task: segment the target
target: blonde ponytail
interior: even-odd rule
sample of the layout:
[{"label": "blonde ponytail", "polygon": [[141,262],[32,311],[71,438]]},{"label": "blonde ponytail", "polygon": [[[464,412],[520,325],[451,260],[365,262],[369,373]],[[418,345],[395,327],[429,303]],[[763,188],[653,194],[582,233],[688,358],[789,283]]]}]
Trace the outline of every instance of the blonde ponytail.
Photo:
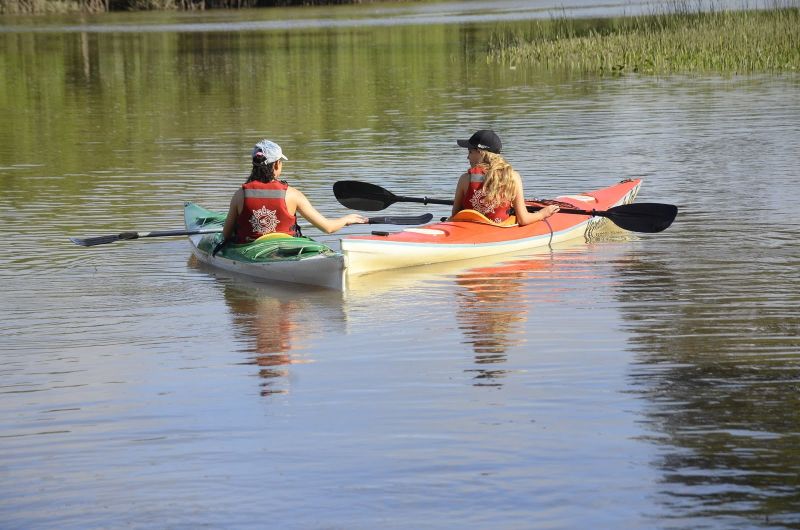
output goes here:
[{"label": "blonde ponytail", "polygon": [[496,207],[503,203],[513,201],[515,188],[514,190],[513,168],[501,155],[486,151],[482,151],[483,155],[482,159],[478,166],[484,170],[485,174],[484,182],[482,188],[485,194],[484,203],[492,207]]}]

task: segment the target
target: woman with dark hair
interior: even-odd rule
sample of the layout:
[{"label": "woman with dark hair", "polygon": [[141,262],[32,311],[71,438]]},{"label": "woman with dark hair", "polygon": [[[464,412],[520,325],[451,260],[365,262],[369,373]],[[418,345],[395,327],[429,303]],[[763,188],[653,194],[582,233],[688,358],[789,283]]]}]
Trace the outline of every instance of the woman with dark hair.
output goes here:
[{"label": "woman with dark hair", "polygon": [[367,218],[357,214],[351,214],[335,219],[328,219],[316,210],[303,193],[279,179],[281,175],[284,161],[288,161],[278,144],[266,139],[256,143],[252,154],[253,168],[247,181],[233,195],[223,230],[223,241],[230,241],[236,243],[249,243],[268,233],[284,233],[294,236],[299,236],[300,232],[296,217],[297,211],[314,226],[326,233],[333,233],[348,225],[368,222]]}]

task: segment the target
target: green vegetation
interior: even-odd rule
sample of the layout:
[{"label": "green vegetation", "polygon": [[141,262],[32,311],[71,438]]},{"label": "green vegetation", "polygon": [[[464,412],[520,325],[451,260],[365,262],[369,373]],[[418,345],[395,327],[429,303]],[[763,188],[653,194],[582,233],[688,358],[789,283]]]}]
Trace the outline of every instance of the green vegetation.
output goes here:
[{"label": "green vegetation", "polygon": [[527,30],[497,33],[490,38],[489,53],[493,60],[513,65],[529,65],[550,69],[561,69],[618,74],[625,72],[659,73],[700,72],[743,73],[800,71],[800,7],[784,6],[765,10],[691,12],[684,7],[670,13],[609,19],[581,20],[563,18],[532,22]]}]

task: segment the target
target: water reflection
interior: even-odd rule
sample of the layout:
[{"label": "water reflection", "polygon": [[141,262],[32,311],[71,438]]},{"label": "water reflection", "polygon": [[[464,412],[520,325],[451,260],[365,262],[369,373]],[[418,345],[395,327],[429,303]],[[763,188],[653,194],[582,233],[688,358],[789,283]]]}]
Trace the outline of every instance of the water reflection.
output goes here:
[{"label": "water reflection", "polygon": [[712,267],[696,256],[687,255],[691,265],[678,269],[659,259],[634,257],[619,263],[620,275],[627,277],[620,285],[619,296],[632,335],[630,339],[638,361],[630,376],[633,387],[647,402],[644,421],[653,434],[647,438],[662,448],[662,456],[655,463],[662,475],[661,501],[676,517],[701,518],[725,516],[748,519],[749,523],[800,524],[800,490],[795,482],[800,473],[800,455],[796,450],[800,436],[800,395],[796,392],[800,374],[800,317],[794,308],[800,283],[795,275],[788,292],[768,286],[779,277],[773,267],[728,264],[728,270]]},{"label": "water reflection", "polygon": [[[259,10],[253,9],[228,11],[221,13],[217,10],[176,15],[170,12],[132,13],[122,19],[119,13],[105,13],[75,24],[73,19],[59,16],[48,17],[36,26],[20,23],[14,19],[0,27],[0,32],[84,32],[122,34],[126,33],[203,32],[241,32],[285,30],[304,31],[317,29],[386,28],[409,25],[422,26],[506,22],[547,18],[558,16],[580,18],[622,16],[670,11],[673,5],[668,2],[641,2],[597,0],[561,0],[553,3],[524,0],[495,0],[490,3],[452,2],[410,3],[397,6],[370,7],[358,6],[329,6]],[[715,0],[714,9],[747,7],[752,9],[764,2],[733,0]],[[696,7],[700,9],[706,7],[699,2]]]},{"label": "water reflection", "polygon": [[509,372],[496,366],[507,361],[507,350],[525,342],[524,325],[527,319],[529,303],[524,289],[525,279],[531,270],[540,269],[547,266],[546,258],[506,263],[492,267],[482,267],[469,270],[457,275],[456,282],[459,288],[456,293],[457,301],[456,317],[464,336],[464,342],[471,345],[475,354],[475,363],[480,366],[466,371],[474,373],[475,386],[502,386],[499,380]]},{"label": "water reflection", "polygon": [[[526,344],[531,336],[531,328],[538,325],[529,321],[536,306],[546,307],[554,303],[573,303],[574,297],[585,298],[585,284],[597,283],[598,273],[595,262],[597,249],[604,244],[626,243],[637,238],[630,233],[610,227],[587,241],[583,238],[559,243],[550,248],[421,266],[348,277],[348,288],[345,294],[348,318],[359,321],[358,307],[371,306],[378,297],[382,306],[389,307],[389,302],[415,305],[419,320],[425,320],[426,310],[434,313],[453,312],[461,343],[471,350],[473,364],[463,371],[471,376],[474,386],[502,387],[504,378],[518,369],[508,367],[510,353],[515,351],[527,354]],[[363,318],[374,318],[372,313],[365,313]]]},{"label": "water reflection", "polygon": [[303,312],[304,303],[298,300],[277,298],[263,293],[248,291],[226,284],[224,291],[225,301],[231,312],[233,325],[239,336],[249,343],[246,349],[253,355],[243,363],[260,366],[259,375],[263,379],[261,395],[288,393],[288,366],[298,362],[311,362],[292,355],[292,350],[302,348],[302,338],[296,335],[299,326],[296,322],[297,316]]},{"label": "water reflection", "polygon": [[[283,286],[279,284],[267,284],[226,278],[223,289],[225,302],[230,311],[237,340],[248,357],[241,364],[259,366],[258,374],[261,379],[261,392],[263,396],[288,393],[291,381],[289,365],[314,363],[308,352],[312,349],[315,336],[323,330],[319,320],[324,318],[327,325],[345,321],[341,313],[341,296],[329,297],[327,293],[316,290],[305,290],[300,286]],[[331,298],[333,303],[325,304],[326,298]],[[325,311],[326,315],[318,315],[319,310]],[[337,314],[331,319],[330,310]]]}]

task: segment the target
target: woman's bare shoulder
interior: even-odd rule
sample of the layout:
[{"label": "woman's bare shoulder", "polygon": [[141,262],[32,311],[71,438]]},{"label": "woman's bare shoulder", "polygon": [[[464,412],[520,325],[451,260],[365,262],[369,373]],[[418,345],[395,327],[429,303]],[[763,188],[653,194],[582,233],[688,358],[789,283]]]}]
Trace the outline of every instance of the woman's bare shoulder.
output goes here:
[{"label": "woman's bare shoulder", "polygon": [[293,186],[289,185],[286,191],[286,203],[292,207],[302,206],[301,207],[305,204],[311,204],[303,192]]}]

